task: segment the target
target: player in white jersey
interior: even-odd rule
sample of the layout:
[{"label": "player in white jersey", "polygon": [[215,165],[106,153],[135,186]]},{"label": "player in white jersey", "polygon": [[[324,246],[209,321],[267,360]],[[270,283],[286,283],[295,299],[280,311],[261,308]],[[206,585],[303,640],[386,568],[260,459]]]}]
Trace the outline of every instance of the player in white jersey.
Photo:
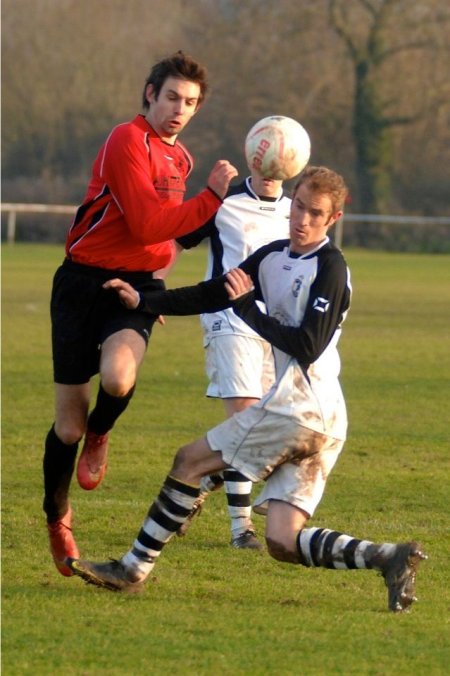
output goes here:
[{"label": "player in white jersey", "polygon": [[[291,200],[283,190],[282,181],[264,178],[254,170],[243,182],[230,188],[219,210],[204,226],[184,237],[177,239],[177,244],[183,249],[190,249],[207,239],[208,243],[208,259],[205,280],[219,277],[229,270],[236,267],[244,260],[262,246],[274,240],[289,237],[289,215]],[[256,403],[268,390],[274,379],[274,370],[272,346],[229,308],[212,313],[201,314],[201,321],[204,337],[203,342],[206,353],[206,370],[209,381],[206,396],[222,399],[227,417]],[[184,535],[194,516],[199,513],[202,503],[209,493],[225,485],[229,516],[231,521],[231,545],[238,549],[262,549],[251,516],[251,497],[252,481],[234,469],[229,469],[220,474],[204,477],[201,483],[201,492],[190,517],[177,534]]]},{"label": "player in white jersey", "polygon": [[[271,556],[282,562],[335,569],[374,569],[383,575],[388,591],[388,608],[395,612],[406,611],[415,600],[415,581],[418,564],[425,556],[416,542],[377,544],[328,529],[306,526],[322,496],[327,478],[343,446],[347,424],[344,401],[338,379],[339,359],[337,348],[342,323],[349,307],[351,290],[348,270],[341,252],[329,242],[327,231],[341,217],[347,191],[343,178],[325,167],[307,167],[300,176],[293,195],[290,217],[290,239],[265,245],[233,270],[222,277],[191,287],[139,295],[130,285],[118,280],[107,282],[104,287],[116,289],[124,305],[156,314],[193,314],[229,306],[274,346],[276,379],[270,390],[260,401],[207,432],[206,436],[179,449],[172,467],[131,548],[121,559],[102,563],[72,559],[66,562],[72,571],[90,583],[113,590],[138,590],[152,570],[162,550],[189,514],[198,496],[201,477],[232,466],[253,481],[266,480],[265,486],[254,505],[266,515],[266,545]],[[257,298],[266,302],[267,316],[257,307]]]}]

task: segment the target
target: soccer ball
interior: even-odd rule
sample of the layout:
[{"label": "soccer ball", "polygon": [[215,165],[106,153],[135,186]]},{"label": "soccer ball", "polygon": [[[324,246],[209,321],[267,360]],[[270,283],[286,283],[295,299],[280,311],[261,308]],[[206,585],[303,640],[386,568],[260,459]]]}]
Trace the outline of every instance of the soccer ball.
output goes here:
[{"label": "soccer ball", "polygon": [[269,178],[277,180],[286,180],[292,178],[301,172],[309,161],[311,149],[310,139],[308,134],[301,124],[291,118],[283,116],[270,116],[262,119],[253,126],[248,133],[245,142],[245,154],[248,166],[250,170],[254,169],[265,178]]}]

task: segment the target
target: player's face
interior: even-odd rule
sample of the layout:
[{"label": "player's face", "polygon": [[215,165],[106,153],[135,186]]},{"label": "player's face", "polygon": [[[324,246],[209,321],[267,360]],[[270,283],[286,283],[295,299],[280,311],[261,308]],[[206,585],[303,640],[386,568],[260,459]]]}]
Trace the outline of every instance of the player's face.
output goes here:
[{"label": "player's face", "polygon": [[260,197],[270,197],[274,198],[279,196],[282,189],[282,181],[278,180],[270,179],[262,177],[259,173],[252,169],[251,174],[251,181],[252,187],[255,193]]},{"label": "player's face", "polygon": [[198,109],[200,92],[200,85],[197,83],[169,76],[165,81],[156,100],[152,85],[148,85],[146,95],[150,105],[146,118],[153,128],[162,139],[170,143],[174,143],[176,138],[193,116]]},{"label": "player's face", "polygon": [[295,253],[304,254],[312,250],[325,239],[329,227],[341,216],[343,212],[333,212],[331,200],[328,195],[312,191],[307,184],[301,184],[297,190],[292,200],[290,214],[290,249]]}]

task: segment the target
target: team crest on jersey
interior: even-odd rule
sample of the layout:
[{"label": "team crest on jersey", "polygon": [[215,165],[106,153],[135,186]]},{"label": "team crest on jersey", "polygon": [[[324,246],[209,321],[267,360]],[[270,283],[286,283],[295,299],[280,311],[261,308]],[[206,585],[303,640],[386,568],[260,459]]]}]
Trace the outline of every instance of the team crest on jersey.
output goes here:
[{"label": "team crest on jersey", "polygon": [[302,274],[301,276],[296,278],[293,283],[292,290],[294,297],[298,297],[302,284],[304,277]]},{"label": "team crest on jersey", "polygon": [[329,300],[326,299],[321,297],[318,297],[314,300],[313,305],[313,309],[314,309],[320,312],[325,313],[328,311],[330,304]]},{"label": "team crest on jersey", "polygon": [[215,320],[212,326],[212,331],[215,332],[220,331],[221,329],[222,320]]}]

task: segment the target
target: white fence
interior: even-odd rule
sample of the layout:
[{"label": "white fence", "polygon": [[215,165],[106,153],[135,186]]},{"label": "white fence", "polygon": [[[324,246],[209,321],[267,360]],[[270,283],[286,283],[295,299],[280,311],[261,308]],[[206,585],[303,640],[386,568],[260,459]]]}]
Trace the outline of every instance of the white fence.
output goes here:
[{"label": "white fence", "polygon": [[450,217],[430,217],[410,216],[388,215],[352,214],[345,214],[343,218],[338,221],[335,226],[334,241],[336,245],[340,248],[342,247],[344,228],[344,222],[379,224],[400,225],[413,225],[428,226],[439,225],[450,226]]},{"label": "white fence", "polygon": [[65,214],[74,215],[77,208],[76,206],[64,205],[30,204],[18,203],[1,203],[1,213],[6,212],[8,215],[7,222],[6,241],[10,244],[14,243],[16,236],[16,230],[17,214],[44,213]]},{"label": "white fence", "polygon": [[[344,222],[389,224],[393,225],[398,224],[431,226],[434,225],[450,225],[450,217],[430,217],[408,216],[384,215],[345,214],[345,217],[336,223],[334,236],[334,240],[338,248],[342,246],[344,227]],[[16,236],[16,226],[17,214],[26,213],[49,213],[74,215],[78,206],[63,205],[29,204],[13,203],[1,203],[1,211],[8,213],[7,224],[6,241],[10,244],[14,243]]]}]

